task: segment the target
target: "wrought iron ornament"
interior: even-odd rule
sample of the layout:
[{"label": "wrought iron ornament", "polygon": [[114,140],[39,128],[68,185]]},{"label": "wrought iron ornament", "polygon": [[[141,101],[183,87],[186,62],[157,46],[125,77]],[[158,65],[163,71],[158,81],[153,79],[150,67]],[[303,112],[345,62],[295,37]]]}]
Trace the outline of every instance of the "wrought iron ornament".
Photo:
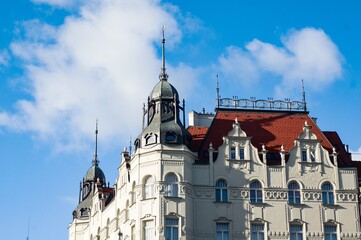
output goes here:
[{"label": "wrought iron ornament", "polygon": [[280,100],[273,100],[273,98],[269,98],[268,100],[252,98],[250,99],[239,99],[236,97],[232,98],[222,98],[218,99],[219,105],[218,103],[218,107],[232,108],[243,109],[262,109],[277,110],[300,111],[307,111],[306,108],[306,103],[303,101],[291,101],[290,99]]}]

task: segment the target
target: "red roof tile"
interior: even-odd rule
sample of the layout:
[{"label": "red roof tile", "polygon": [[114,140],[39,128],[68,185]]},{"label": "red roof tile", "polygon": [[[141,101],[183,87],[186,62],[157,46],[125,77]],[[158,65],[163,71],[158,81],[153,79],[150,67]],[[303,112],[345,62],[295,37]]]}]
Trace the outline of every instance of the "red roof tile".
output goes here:
[{"label": "red roof tile", "polygon": [[205,137],[208,130],[208,127],[204,127],[190,126],[188,129],[189,133],[192,135],[192,139],[191,150],[196,151],[196,153],[199,149],[201,144]]},{"label": "red roof tile", "polygon": [[285,151],[290,151],[294,145],[294,140],[299,137],[305,124],[305,120],[311,127],[311,131],[316,135],[318,139],[322,140],[322,146],[331,152],[332,145],[307,113],[297,112],[258,111],[236,110],[226,110],[218,109],[215,117],[198,151],[200,160],[204,160],[207,154],[209,145],[212,142],[214,148],[217,149],[223,142],[222,138],[228,134],[236,118],[240,124],[241,129],[246,132],[247,136],[252,137],[251,141],[254,146],[260,150],[263,144],[269,152],[279,152],[283,144]]}]

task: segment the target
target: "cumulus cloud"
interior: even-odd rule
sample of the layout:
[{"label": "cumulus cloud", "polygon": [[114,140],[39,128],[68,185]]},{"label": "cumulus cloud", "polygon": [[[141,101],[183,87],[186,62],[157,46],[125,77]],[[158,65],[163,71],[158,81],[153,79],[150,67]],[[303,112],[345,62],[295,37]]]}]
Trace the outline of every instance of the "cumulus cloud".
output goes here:
[{"label": "cumulus cloud", "polygon": [[1,52],[0,50],[0,65],[7,65],[9,60],[9,55],[7,51],[6,50],[2,50]]},{"label": "cumulus cloud", "polygon": [[303,78],[309,89],[318,90],[327,85],[342,77],[342,70],[343,58],[336,45],[322,29],[308,28],[302,29],[289,31],[281,40],[283,45],[281,47],[255,39],[246,44],[244,48],[230,47],[226,49],[226,53],[221,56],[218,61],[218,65],[220,70],[225,76],[229,76],[244,84],[256,83],[262,80],[262,74],[273,74],[281,79],[280,83],[274,88],[276,92],[288,91],[298,86],[301,79]]},{"label": "cumulus cloud", "polygon": [[[127,139],[136,133],[140,133],[142,105],[145,101],[153,86],[157,83],[161,65],[159,49],[161,45],[161,29],[164,23],[167,27],[167,43],[175,44],[181,38],[182,33],[174,16],[165,10],[158,1],[138,0],[131,1],[119,0],[109,0],[105,1],[89,1],[81,7],[80,12],[75,16],[69,16],[61,26],[52,26],[37,20],[28,21],[24,24],[25,38],[20,41],[13,42],[11,46],[12,55],[22,61],[23,66],[28,84],[27,88],[31,96],[30,100],[20,100],[15,104],[13,113],[5,112],[0,112],[0,124],[15,130],[28,131],[33,132],[43,140],[50,140],[60,150],[73,150],[82,146],[83,140],[92,136],[95,123],[95,119],[99,119],[100,133],[99,137],[113,145],[119,146],[120,139]],[[188,66],[181,64],[177,66],[167,65],[170,81],[178,88],[189,92],[185,86],[194,78],[186,81],[174,78],[172,73],[191,72],[195,70]]]}]

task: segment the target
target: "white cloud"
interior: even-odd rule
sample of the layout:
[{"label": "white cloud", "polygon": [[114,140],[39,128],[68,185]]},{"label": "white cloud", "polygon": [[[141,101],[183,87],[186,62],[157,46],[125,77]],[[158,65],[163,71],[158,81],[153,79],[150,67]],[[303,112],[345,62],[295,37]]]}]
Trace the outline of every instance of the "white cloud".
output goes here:
[{"label": "white cloud", "polygon": [[[138,0],[108,0],[106,1],[90,1],[82,7],[78,15],[66,18],[64,24],[58,27],[50,26],[37,20],[30,21],[24,24],[26,38],[11,45],[12,54],[23,62],[32,100],[19,100],[15,105],[16,113],[0,112],[0,124],[15,130],[31,131],[44,140],[53,142],[58,151],[63,150],[72,150],[82,147],[83,140],[93,138],[95,119],[99,118],[100,138],[103,142],[107,141],[113,145],[119,146],[121,139],[127,139],[136,133],[140,133],[142,105],[146,100],[153,86],[157,83],[161,65],[159,50],[161,43],[161,27],[166,24],[167,43],[174,44],[181,38],[181,32],[174,16],[166,12],[158,1]],[[172,72],[180,73],[196,71],[190,67],[181,64],[177,66],[167,66],[171,83],[189,93],[189,89],[185,87],[190,82],[172,76]]]},{"label": "white cloud", "polygon": [[47,4],[56,7],[62,8],[66,8],[74,6],[77,3],[75,2],[79,2],[79,0],[32,0],[33,3],[38,4]]},{"label": "white cloud", "polygon": [[281,82],[275,88],[277,93],[285,92],[299,87],[301,78],[303,78],[309,89],[319,90],[342,77],[342,68],[343,58],[336,45],[324,31],[320,29],[310,28],[304,28],[300,30],[292,30],[281,39],[283,46],[281,47],[255,39],[245,45],[245,49],[234,47],[227,48],[226,53],[219,58],[218,63],[222,73],[227,76],[231,76],[246,84],[255,83],[262,79],[262,73],[272,74],[281,78]]},{"label": "white cloud", "polygon": [[9,59],[9,55],[7,51],[6,50],[2,50],[1,52],[0,50],[0,65],[5,65],[5,67],[8,63]]}]

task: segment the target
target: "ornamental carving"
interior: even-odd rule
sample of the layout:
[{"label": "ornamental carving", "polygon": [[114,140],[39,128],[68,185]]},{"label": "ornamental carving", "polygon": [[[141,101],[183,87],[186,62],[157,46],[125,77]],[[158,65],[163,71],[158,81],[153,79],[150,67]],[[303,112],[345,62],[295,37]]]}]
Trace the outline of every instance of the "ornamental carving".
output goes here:
[{"label": "ornamental carving", "polygon": [[190,195],[192,195],[192,188],[186,185],[182,185],[180,189],[181,190],[181,194]]},{"label": "ornamental carving", "polygon": [[265,198],[268,199],[279,200],[283,200],[287,199],[288,194],[286,193],[288,192],[282,191],[265,191]]},{"label": "ornamental carving", "polygon": [[300,165],[301,163],[301,171],[304,172],[315,172],[319,171],[319,169],[320,163],[316,162],[301,162],[303,161],[299,162]]},{"label": "ornamental carving", "polygon": [[305,192],[303,195],[303,199],[306,201],[317,201],[321,200],[321,193],[315,192]]},{"label": "ornamental carving", "polygon": [[353,193],[338,193],[340,194],[336,194],[338,200],[341,201],[350,201],[352,202],[357,200],[357,194]]}]

